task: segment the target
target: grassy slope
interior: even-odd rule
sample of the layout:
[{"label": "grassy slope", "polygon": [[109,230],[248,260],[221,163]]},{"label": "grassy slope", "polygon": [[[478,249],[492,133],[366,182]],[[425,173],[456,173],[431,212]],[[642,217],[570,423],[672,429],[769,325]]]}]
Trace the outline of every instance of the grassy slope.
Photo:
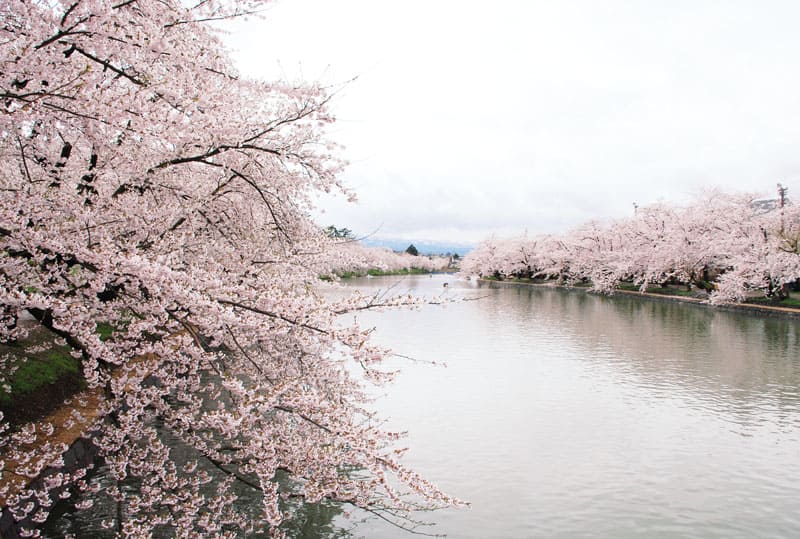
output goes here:
[{"label": "grassy slope", "polygon": [[71,356],[67,347],[57,345],[51,334],[44,329],[36,329],[24,341],[6,345],[0,345],[0,353],[4,357],[2,377],[0,388],[0,410],[11,424],[19,424],[36,419],[58,407],[67,398],[82,388],[83,384],[80,369],[80,360]]}]

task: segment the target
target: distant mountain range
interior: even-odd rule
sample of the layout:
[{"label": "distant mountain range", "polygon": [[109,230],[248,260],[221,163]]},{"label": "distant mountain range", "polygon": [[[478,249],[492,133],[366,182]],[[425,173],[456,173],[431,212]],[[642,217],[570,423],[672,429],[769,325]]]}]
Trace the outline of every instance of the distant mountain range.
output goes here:
[{"label": "distant mountain range", "polygon": [[423,255],[456,254],[463,256],[472,250],[475,246],[466,244],[425,241],[414,241],[395,239],[366,238],[361,240],[364,245],[376,247],[384,247],[389,248],[395,251],[405,251],[411,243],[416,247],[419,253]]}]

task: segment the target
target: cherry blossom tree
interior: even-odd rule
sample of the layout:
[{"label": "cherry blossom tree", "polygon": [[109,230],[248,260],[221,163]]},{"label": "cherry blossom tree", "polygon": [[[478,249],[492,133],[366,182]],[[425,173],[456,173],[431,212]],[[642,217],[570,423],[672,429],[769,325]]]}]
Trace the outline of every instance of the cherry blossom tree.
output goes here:
[{"label": "cherry blossom tree", "polygon": [[461,266],[461,274],[468,276],[488,276],[493,273],[495,253],[497,248],[495,244],[494,237],[481,242],[462,259]]},{"label": "cherry blossom tree", "polygon": [[719,241],[726,254],[725,258],[726,268],[719,278],[719,285],[711,297],[711,301],[715,303],[742,301],[754,292],[764,296],[779,299],[785,297],[788,286],[800,280],[800,252],[797,241],[800,224],[800,209],[791,205],[783,209],[762,214],[754,214],[753,210],[739,213],[737,217],[728,216],[729,225],[727,234],[719,235]]},{"label": "cherry blossom tree", "polygon": [[[279,535],[287,501],[339,501],[393,520],[414,509],[455,502],[399,462],[395,433],[384,432],[365,404],[364,380],[381,383],[390,376],[379,367],[387,351],[368,342],[369,330],[340,323],[340,313],[394,302],[355,297],[330,305],[315,292],[318,275],[330,266],[330,239],[308,216],[313,191],[345,190],[337,177],[344,165],[323,132],[332,121],[329,92],[315,84],[253,81],[237,74],[211,22],[254,12],[264,3],[259,0],[118,0],[72,0],[45,2],[0,0],[1,42],[0,196],[0,338],[7,343],[24,341],[30,326],[20,321],[30,315],[80,357],[87,387],[101,389],[100,415],[92,436],[118,486],[107,490],[124,508],[114,526],[121,536],[138,537],[162,529],[177,537],[233,536],[246,531]],[[49,482],[27,496],[0,491],[18,519],[45,520],[55,489],[87,487],[82,471]],[[237,507],[234,483],[258,491],[261,503],[255,514]],[[48,433],[32,427],[3,438],[3,453],[13,455],[17,444]],[[192,448],[192,458],[182,463],[164,441],[165,435]],[[56,459],[61,447],[57,447],[27,467],[31,477]],[[98,335],[99,324],[114,328],[109,339]]]}]

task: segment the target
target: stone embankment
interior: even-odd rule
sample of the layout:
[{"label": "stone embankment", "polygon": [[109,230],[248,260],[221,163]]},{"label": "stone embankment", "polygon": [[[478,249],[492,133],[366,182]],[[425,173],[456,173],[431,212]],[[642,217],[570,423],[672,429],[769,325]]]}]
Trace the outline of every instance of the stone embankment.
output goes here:
[{"label": "stone embankment", "polygon": [[[614,294],[626,295],[654,301],[688,303],[726,311],[744,312],[767,316],[787,317],[800,319],[800,309],[795,308],[745,303],[710,304],[706,300],[693,297],[651,293],[628,290],[615,290]],[[588,292],[588,288],[576,287],[566,287],[549,283],[536,283],[516,281],[500,281],[492,279],[479,279],[480,282],[505,287],[527,287],[558,288],[584,292]]]}]

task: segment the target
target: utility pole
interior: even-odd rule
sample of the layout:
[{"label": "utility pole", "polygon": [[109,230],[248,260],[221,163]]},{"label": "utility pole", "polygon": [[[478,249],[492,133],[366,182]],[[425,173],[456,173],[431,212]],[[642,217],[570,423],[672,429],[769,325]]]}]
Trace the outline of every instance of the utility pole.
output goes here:
[{"label": "utility pole", "polygon": [[782,210],[783,209],[785,204],[786,194],[788,191],[788,187],[783,187],[781,183],[777,183],[777,189],[779,197],[779,206]]},{"label": "utility pole", "polygon": [[777,189],[779,197],[780,217],[780,233],[782,237],[785,229],[784,216],[784,208],[786,196],[788,189],[787,187],[783,187],[781,183],[777,183]]}]

